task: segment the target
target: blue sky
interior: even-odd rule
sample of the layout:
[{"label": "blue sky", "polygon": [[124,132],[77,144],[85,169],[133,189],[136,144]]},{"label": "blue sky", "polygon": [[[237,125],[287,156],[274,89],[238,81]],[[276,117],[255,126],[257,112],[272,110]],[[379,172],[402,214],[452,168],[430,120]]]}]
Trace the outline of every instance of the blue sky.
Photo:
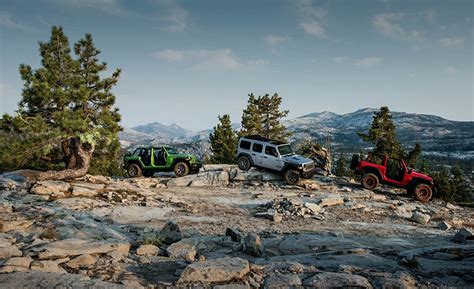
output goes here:
[{"label": "blue sky", "polygon": [[109,64],[109,69],[121,68],[123,73],[115,92],[125,127],[156,121],[168,124],[174,123],[193,130],[205,129],[214,126],[219,114],[230,113],[234,122],[239,122],[248,94],[279,93],[283,98],[283,108],[290,110],[290,118],[317,111],[351,112],[359,108],[388,105],[392,110],[433,114],[456,120],[474,120],[473,91],[473,1],[425,1],[419,0],[393,1],[389,0],[331,1],[290,0],[270,1],[204,0],[200,1],[154,0],[129,1],[121,0],[1,0],[0,5],[0,113],[12,113],[20,98],[22,83],[17,69],[20,62],[39,67],[38,41],[48,41],[51,25],[62,25],[72,44],[86,33],[91,33],[98,48],[102,50],[101,59]]}]

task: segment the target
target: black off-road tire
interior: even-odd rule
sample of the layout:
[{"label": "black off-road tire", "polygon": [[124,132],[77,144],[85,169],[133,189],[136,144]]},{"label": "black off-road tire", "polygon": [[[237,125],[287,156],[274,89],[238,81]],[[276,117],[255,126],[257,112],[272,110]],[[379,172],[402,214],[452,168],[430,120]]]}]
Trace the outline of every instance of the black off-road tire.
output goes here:
[{"label": "black off-road tire", "polygon": [[127,173],[130,178],[132,178],[141,177],[143,174],[142,170],[139,165],[135,164],[131,164],[127,166]]},{"label": "black off-road tire", "polygon": [[284,172],[283,177],[286,182],[291,185],[297,185],[299,182],[301,177],[301,173],[299,171],[290,169]]},{"label": "black off-road tire", "polygon": [[175,164],[173,170],[176,176],[179,177],[186,176],[189,172],[189,165],[185,162],[179,162]]},{"label": "black off-road tire", "polygon": [[416,199],[421,202],[428,202],[432,197],[432,190],[430,186],[424,183],[420,183],[416,185],[413,191]]},{"label": "black off-road tire", "polygon": [[252,164],[250,159],[248,158],[250,157],[243,155],[245,156],[240,156],[237,161],[237,162],[239,169],[244,170],[242,171],[247,171],[251,168]]},{"label": "black off-road tire", "polygon": [[364,175],[361,182],[363,187],[366,189],[371,190],[373,190],[378,187],[379,183],[379,179],[378,178],[375,174],[372,173],[368,173]]}]

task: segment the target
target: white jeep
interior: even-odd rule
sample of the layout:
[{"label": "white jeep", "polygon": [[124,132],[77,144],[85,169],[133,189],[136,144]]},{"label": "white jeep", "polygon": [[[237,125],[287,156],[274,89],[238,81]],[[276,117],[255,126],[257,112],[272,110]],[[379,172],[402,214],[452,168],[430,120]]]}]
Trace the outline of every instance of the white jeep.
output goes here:
[{"label": "white jeep", "polygon": [[298,183],[301,178],[311,178],[314,174],[316,169],[314,161],[294,153],[290,145],[284,142],[273,140],[259,136],[247,136],[239,139],[237,151],[237,161],[239,169],[246,171],[253,167],[261,168],[280,173],[286,182],[293,185]]}]

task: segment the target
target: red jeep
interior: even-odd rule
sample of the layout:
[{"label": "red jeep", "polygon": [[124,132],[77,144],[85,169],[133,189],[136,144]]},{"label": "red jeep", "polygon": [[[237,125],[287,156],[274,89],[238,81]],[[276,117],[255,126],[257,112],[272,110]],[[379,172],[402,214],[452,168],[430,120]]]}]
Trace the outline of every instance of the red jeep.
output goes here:
[{"label": "red jeep", "polygon": [[426,202],[430,200],[432,196],[433,179],[427,175],[415,171],[411,168],[408,168],[405,161],[392,158],[385,156],[381,164],[377,164],[371,161],[371,156],[369,155],[367,159],[361,161],[359,155],[355,154],[352,158],[351,165],[351,169],[355,170],[358,173],[363,175],[361,182],[365,189],[373,190],[381,183],[392,186],[406,189],[408,193],[412,193],[415,195],[416,199],[422,202]]}]

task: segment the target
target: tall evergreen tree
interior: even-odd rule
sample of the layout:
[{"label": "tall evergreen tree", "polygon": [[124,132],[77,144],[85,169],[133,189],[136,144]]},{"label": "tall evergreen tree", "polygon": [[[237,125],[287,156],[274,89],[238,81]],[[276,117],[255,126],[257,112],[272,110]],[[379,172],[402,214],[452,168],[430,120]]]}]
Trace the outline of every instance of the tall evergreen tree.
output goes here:
[{"label": "tall evergreen tree", "polygon": [[247,108],[243,111],[242,122],[242,129],[241,134],[250,135],[257,134],[269,138],[286,141],[291,134],[281,122],[282,118],[286,117],[290,111],[286,110],[279,110],[283,99],[276,93],[271,96],[268,94],[261,96],[255,97],[254,94],[249,94],[249,98]]},{"label": "tall evergreen tree", "polygon": [[339,177],[347,176],[348,172],[347,167],[347,160],[344,155],[344,154],[341,153],[338,158],[335,171],[335,175]]},{"label": "tall evergreen tree", "polygon": [[418,143],[416,143],[414,148],[406,154],[405,159],[408,165],[408,166],[412,167],[412,168],[416,166],[418,162],[418,160],[422,152],[421,145]]},{"label": "tall evergreen tree", "polygon": [[395,158],[403,158],[403,153],[401,145],[397,139],[396,134],[396,129],[392,119],[392,116],[388,107],[381,107],[379,111],[375,113],[371,127],[369,129],[368,134],[358,133],[358,134],[364,141],[372,143],[374,145],[374,149],[372,151],[372,156],[376,161],[380,161],[383,157],[385,155]]},{"label": "tall evergreen tree", "polygon": [[257,135],[261,134],[263,130],[262,125],[262,117],[259,108],[259,101],[257,97],[252,93],[248,95],[248,101],[246,109],[243,110],[242,120],[241,125],[242,125],[242,129],[240,132],[241,135]]},{"label": "tall evergreen tree", "polygon": [[235,156],[237,144],[237,133],[232,129],[230,115],[226,114],[219,117],[219,123],[214,128],[213,132],[210,134],[211,150],[213,152],[213,156],[211,158],[211,162],[219,164],[230,164],[235,163]]},{"label": "tall evergreen tree", "polygon": [[72,58],[69,42],[61,27],[53,26],[50,42],[40,43],[41,67],[35,70],[24,64],[20,65],[20,73],[24,83],[22,97],[16,116],[4,115],[0,122],[0,166],[4,169],[31,168],[40,169],[50,169],[59,168],[53,164],[64,163],[62,171],[34,172],[35,179],[57,179],[72,178],[84,175],[89,169],[93,152],[98,149],[97,153],[104,169],[110,168],[108,162],[112,162],[119,149],[117,140],[118,136],[120,116],[114,105],[115,98],[111,90],[118,80],[121,70],[116,70],[111,77],[102,78],[101,73],[107,69],[106,63],[99,63],[97,57],[100,52],[94,46],[91,35],[87,35],[76,44],[74,49],[77,59]]}]

